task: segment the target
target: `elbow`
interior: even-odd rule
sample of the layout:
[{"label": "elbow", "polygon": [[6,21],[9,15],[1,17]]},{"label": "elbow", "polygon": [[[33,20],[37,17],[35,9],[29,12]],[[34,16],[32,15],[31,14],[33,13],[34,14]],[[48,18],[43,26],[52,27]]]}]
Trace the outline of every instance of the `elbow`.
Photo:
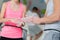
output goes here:
[{"label": "elbow", "polygon": [[59,16],[55,18],[55,21],[60,21],[60,17]]},{"label": "elbow", "polygon": [[54,16],[56,17],[52,17],[49,21],[51,22],[55,22],[60,21],[60,20],[59,16]]},{"label": "elbow", "polygon": [[57,18],[57,21],[60,21],[60,18]]}]

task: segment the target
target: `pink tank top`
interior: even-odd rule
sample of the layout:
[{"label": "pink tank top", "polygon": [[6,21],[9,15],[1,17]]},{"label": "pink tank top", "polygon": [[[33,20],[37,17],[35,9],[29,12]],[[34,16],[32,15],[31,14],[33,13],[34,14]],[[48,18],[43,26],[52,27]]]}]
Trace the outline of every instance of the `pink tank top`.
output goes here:
[{"label": "pink tank top", "polygon": [[[9,38],[22,38],[22,29],[20,28],[15,27],[11,26],[5,26],[3,28],[2,27],[1,36]],[[22,18],[23,16],[23,14],[24,8],[22,3],[20,3],[20,9],[16,11],[13,11],[10,6],[11,4],[11,2],[7,2],[7,6],[5,16],[5,18]],[[6,22],[6,24],[10,24],[17,25],[11,22]]]}]

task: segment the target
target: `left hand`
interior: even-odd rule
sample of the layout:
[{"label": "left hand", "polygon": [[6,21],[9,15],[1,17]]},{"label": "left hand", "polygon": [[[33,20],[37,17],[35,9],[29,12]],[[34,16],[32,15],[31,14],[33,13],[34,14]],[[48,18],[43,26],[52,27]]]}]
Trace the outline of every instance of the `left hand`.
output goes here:
[{"label": "left hand", "polygon": [[36,24],[40,24],[40,18],[38,17],[32,17],[30,21]]}]

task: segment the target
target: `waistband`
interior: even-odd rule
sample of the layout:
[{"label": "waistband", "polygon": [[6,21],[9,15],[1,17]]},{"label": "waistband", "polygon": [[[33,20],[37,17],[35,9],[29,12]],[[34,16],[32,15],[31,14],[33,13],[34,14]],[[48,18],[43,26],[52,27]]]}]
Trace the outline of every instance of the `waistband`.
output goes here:
[{"label": "waistband", "polygon": [[46,29],[43,31],[51,31],[51,30],[55,31],[60,32],[60,30],[54,29]]},{"label": "waistband", "polygon": [[5,26],[16,27],[17,28],[21,28],[22,30],[22,27],[20,27],[13,25],[4,25],[2,28]]},{"label": "waistband", "polygon": [[5,39],[11,39],[9,40],[14,39],[16,40],[19,39],[23,40],[23,38],[9,38],[1,36],[0,37],[1,40],[2,38]]}]

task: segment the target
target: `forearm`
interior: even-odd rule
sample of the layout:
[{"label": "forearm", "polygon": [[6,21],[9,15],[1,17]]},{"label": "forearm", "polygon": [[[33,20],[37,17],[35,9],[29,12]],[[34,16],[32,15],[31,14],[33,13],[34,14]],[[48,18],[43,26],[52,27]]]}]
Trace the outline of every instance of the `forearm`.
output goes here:
[{"label": "forearm", "polygon": [[1,22],[3,23],[9,21],[7,18],[1,18],[0,21]]},{"label": "forearm", "polygon": [[60,20],[60,13],[59,15],[60,11],[59,10],[55,10],[52,14],[53,15],[47,16],[47,12],[43,18],[41,18],[41,23],[52,23]]},{"label": "forearm", "polygon": [[40,19],[40,23],[53,23],[57,21],[59,21],[59,17],[51,17],[53,18],[49,17],[45,17]]}]

